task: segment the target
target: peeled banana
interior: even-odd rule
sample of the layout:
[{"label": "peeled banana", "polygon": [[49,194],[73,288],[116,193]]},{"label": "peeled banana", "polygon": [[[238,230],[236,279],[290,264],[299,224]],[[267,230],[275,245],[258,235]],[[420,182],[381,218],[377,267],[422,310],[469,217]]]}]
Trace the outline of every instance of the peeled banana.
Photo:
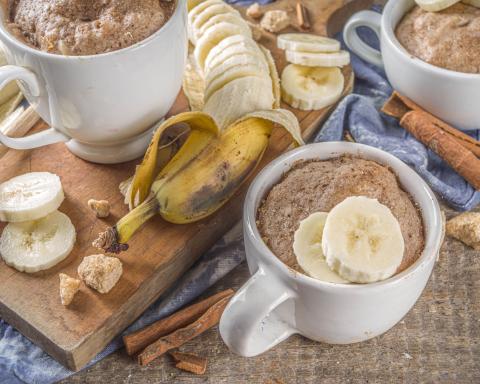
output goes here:
[{"label": "peeled banana", "polygon": [[[280,92],[275,64],[268,50],[261,49],[251,37],[251,31],[238,21],[229,22],[231,13],[228,7],[219,6],[219,0],[208,0],[198,4],[193,2],[189,17],[189,26],[195,44],[193,55],[195,62],[189,69],[198,68],[199,77],[188,74],[188,81],[184,81],[185,92],[191,104],[197,106],[203,104],[202,111],[180,113],[159,125],[142,162],[138,167],[130,184],[124,183],[122,188],[132,210],[115,225],[99,236],[94,245],[108,252],[120,252],[128,248],[127,242],[143,223],[158,214],[167,221],[177,224],[184,224],[194,222],[212,214],[226,203],[256,168],[264,155],[274,123],[284,127],[290,134],[297,145],[303,144],[299,123],[294,114],[287,110],[278,109]],[[162,167],[158,168],[158,157],[165,151],[159,145],[168,128],[180,123],[189,125],[190,133],[172,159]],[[203,103],[199,100],[203,94]]]}]

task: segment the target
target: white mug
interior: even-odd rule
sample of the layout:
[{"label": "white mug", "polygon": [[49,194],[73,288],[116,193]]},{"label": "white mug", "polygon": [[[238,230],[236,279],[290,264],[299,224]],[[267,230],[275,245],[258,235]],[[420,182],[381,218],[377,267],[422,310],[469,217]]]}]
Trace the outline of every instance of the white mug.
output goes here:
[{"label": "white mug", "polygon": [[7,30],[5,12],[0,9],[0,43],[5,52],[9,65],[0,68],[0,88],[13,80],[17,80],[26,98],[39,114],[52,128],[21,138],[9,138],[0,133],[0,143],[15,149],[29,149],[57,142],[66,142],[69,149],[80,158],[101,163],[114,163],[131,160],[143,154],[151,138],[152,126],[164,117],[173,104],[180,89],[187,53],[186,0],[178,0],[176,8],[170,19],[156,32],[148,38],[129,47],[108,53],[85,56],[66,56],[44,52],[33,48],[16,38]]},{"label": "white mug", "polygon": [[[459,129],[480,129],[480,74],[461,73],[431,65],[412,55],[400,44],[395,35],[395,28],[407,12],[416,4],[414,0],[389,0],[381,14],[371,11],[361,11],[351,17],[344,28],[343,36],[346,44],[351,50],[363,59],[377,66],[384,68],[388,78],[394,89],[412,100],[434,115]],[[371,28],[377,35],[380,41],[381,52],[365,44],[357,34],[357,29],[362,26]]]},{"label": "white mug", "polygon": [[[375,148],[359,144],[343,142],[328,142],[308,145],[284,154],[269,165],[256,177],[248,192],[244,207],[244,239],[248,265],[252,276],[230,301],[223,314],[220,323],[220,332],[224,341],[232,351],[243,356],[253,356],[263,353],[296,332],[313,340],[334,344],[345,344],[363,341],[384,333],[404,317],[422,293],[438,257],[443,235],[442,218],[438,202],[429,187],[416,173],[400,160],[385,152]],[[326,160],[343,154],[349,154],[372,160],[390,167],[397,176],[401,184],[419,206],[425,227],[425,247],[419,259],[404,271],[384,281],[368,284],[339,284],[320,281],[293,270],[281,262],[264,243],[256,225],[257,209],[268,192],[297,161],[312,159]]]}]

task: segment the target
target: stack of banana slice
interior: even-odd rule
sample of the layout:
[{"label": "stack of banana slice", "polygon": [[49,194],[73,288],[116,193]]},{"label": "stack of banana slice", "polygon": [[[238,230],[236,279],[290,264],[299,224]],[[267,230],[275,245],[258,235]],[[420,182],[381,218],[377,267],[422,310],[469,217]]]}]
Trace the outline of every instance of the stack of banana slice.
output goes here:
[{"label": "stack of banana slice", "polygon": [[480,0],[415,0],[418,6],[419,6],[426,11],[431,12],[438,12],[448,8],[457,3],[461,2],[480,8]]},{"label": "stack of banana slice", "polygon": [[324,281],[336,283],[370,283],[386,279],[394,275],[402,261],[404,252],[404,242],[399,223],[389,208],[373,199],[362,196],[353,196],[347,198],[332,209],[329,213],[323,212],[315,212],[301,222],[294,236],[293,249],[300,267],[311,277]]},{"label": "stack of banana slice", "polygon": [[[183,87],[193,111],[186,112],[170,118],[159,126],[145,155],[129,185],[121,184],[131,211],[114,226],[101,234],[93,244],[107,252],[119,252],[127,248],[125,244],[142,224],[157,214],[171,223],[180,224],[195,222],[212,214],[227,202],[256,168],[260,162],[266,149],[273,126],[277,124],[288,131],[296,145],[304,144],[298,121],[292,112],[279,108],[281,94],[278,74],[270,52],[253,41],[249,26],[234,8],[220,0],[188,1],[188,36],[194,47],[188,61]],[[158,159],[164,157],[162,153],[170,151],[169,145],[159,145],[170,127],[181,123],[188,125],[191,132],[178,151],[166,164],[158,166]]]},{"label": "stack of banana slice", "polygon": [[287,66],[282,73],[281,81],[282,99],[292,107],[304,110],[316,110],[324,108],[333,104],[340,98],[344,88],[344,76],[339,68],[349,64],[350,60],[349,53],[340,49],[340,43],[336,40],[325,37],[309,34],[290,33],[278,36],[277,42],[278,48],[285,50],[287,62],[293,63]]},{"label": "stack of banana slice", "polygon": [[46,172],[33,172],[18,176],[0,184],[0,220],[10,222],[4,229],[0,238],[0,254],[6,264],[19,270],[31,273],[50,268],[67,257],[72,250],[75,243],[76,235],[75,229],[70,219],[64,214],[57,210],[65,198],[59,176]]}]

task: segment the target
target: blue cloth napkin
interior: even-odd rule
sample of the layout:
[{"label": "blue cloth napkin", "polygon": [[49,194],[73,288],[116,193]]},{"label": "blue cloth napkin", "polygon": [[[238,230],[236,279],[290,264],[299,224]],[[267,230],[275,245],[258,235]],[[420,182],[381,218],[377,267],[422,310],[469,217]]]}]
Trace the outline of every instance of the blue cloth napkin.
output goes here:
[{"label": "blue cloth napkin", "polygon": [[[470,210],[480,201],[480,195],[439,158],[399,127],[397,121],[379,113],[378,110],[391,93],[392,89],[383,72],[352,55],[352,64],[356,77],[354,93],[343,100],[324,125],[314,141],[335,141],[342,140],[344,131],[348,129],[355,141],[380,148],[396,156],[414,168],[447,203],[459,210]],[[172,313],[192,301],[208,288],[233,269],[245,259],[242,236],[241,226],[237,225],[229,232],[184,275],[178,284],[160,298],[133,324],[123,334],[130,333]],[[56,382],[75,373],[66,369],[0,318],[0,384],[46,384]],[[93,359],[88,366],[92,365],[116,350],[122,347],[121,335],[109,344],[106,349]],[[373,46],[378,46],[375,36],[368,30],[361,30],[362,37]],[[228,2],[246,5],[252,2],[248,0],[232,0]],[[479,139],[480,131],[470,133]],[[260,3],[266,3],[270,0],[264,0]]]}]

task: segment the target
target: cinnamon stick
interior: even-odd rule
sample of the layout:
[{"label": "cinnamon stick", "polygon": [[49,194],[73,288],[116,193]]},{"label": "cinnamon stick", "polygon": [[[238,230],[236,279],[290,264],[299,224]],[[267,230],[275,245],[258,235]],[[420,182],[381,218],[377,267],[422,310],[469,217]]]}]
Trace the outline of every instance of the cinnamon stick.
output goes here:
[{"label": "cinnamon stick", "polygon": [[410,111],[422,111],[428,114],[430,119],[440,128],[452,136],[454,140],[474,153],[478,157],[480,157],[480,142],[476,140],[425,111],[419,106],[411,100],[395,91],[394,91],[382,108],[382,112],[390,116],[400,119],[407,113]]},{"label": "cinnamon stick", "polygon": [[203,315],[190,325],[179,329],[166,336],[162,337],[144,349],[138,356],[138,361],[141,366],[145,365],[167,352],[171,350],[179,347],[189,341],[198,336],[218,323],[223,312],[231,297],[231,295],[220,300],[207,310]]},{"label": "cinnamon stick", "polygon": [[296,11],[297,21],[299,26],[302,30],[306,30],[310,29],[311,26],[309,18],[308,11],[304,5],[299,1],[296,5]]},{"label": "cinnamon stick", "polygon": [[170,352],[170,356],[171,355],[175,361],[175,367],[179,369],[193,373],[198,375],[202,375],[206,372],[207,364],[207,359],[190,353],[174,352]]},{"label": "cinnamon stick", "polygon": [[460,144],[450,135],[439,127],[434,119],[432,120],[431,115],[422,111],[410,111],[402,117],[400,124],[418,140],[423,143],[436,153],[443,159],[458,173],[473,186],[476,190],[480,190],[480,160],[469,150]]},{"label": "cinnamon stick", "polygon": [[140,351],[161,337],[166,335],[195,321],[213,305],[225,297],[231,297],[234,293],[233,289],[228,289],[218,293],[204,300],[194,304],[179,311],[166,318],[160,320],[144,328],[123,337],[123,341],[128,355],[132,355]]}]

